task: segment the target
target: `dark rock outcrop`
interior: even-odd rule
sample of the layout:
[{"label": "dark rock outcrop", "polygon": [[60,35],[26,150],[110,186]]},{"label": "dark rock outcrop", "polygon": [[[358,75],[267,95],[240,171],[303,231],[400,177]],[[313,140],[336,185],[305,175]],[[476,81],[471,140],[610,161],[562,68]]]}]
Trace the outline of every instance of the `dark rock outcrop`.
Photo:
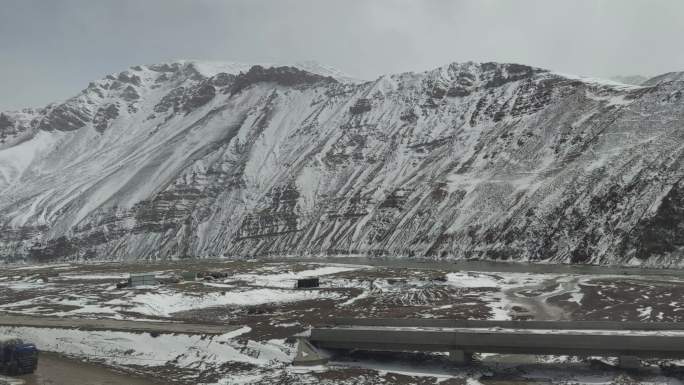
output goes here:
[{"label": "dark rock outcrop", "polygon": [[250,68],[248,72],[238,75],[230,89],[230,93],[234,95],[240,92],[251,85],[262,82],[271,82],[283,86],[293,87],[303,85],[312,85],[318,83],[338,83],[335,79],[303,71],[293,67],[274,67],[266,68],[256,65]]}]

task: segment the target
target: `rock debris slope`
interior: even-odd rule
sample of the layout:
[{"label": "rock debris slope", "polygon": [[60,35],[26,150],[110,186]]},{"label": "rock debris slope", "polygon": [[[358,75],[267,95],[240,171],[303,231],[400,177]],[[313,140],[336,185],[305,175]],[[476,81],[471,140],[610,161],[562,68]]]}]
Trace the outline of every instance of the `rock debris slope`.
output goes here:
[{"label": "rock debris slope", "polygon": [[615,264],[679,265],[684,245],[684,125],[683,74],[671,73],[652,79],[640,87],[566,76],[519,64],[475,63],[452,64],[425,72],[386,76],[361,84],[319,65],[271,67],[186,61],[137,67],[89,84],[79,95],[62,103],[0,115],[0,256],[6,260],[119,259],[232,256],[349,254]]}]

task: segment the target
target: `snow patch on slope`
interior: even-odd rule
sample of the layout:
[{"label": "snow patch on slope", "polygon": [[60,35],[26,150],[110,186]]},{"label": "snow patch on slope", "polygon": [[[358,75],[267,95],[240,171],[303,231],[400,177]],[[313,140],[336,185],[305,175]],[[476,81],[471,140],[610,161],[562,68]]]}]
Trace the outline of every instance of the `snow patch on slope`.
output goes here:
[{"label": "snow patch on slope", "polygon": [[122,305],[128,310],[142,314],[166,317],[173,313],[197,309],[220,306],[251,306],[269,303],[283,303],[326,298],[332,299],[339,298],[338,294],[315,291],[300,291],[268,289],[256,289],[237,292],[213,293],[208,293],[201,295],[192,295],[174,292],[160,292],[139,294],[122,299],[110,300],[106,305]]},{"label": "snow patch on slope", "polygon": [[258,274],[238,274],[231,277],[226,281],[246,281],[251,285],[269,287],[293,288],[296,280],[306,278],[318,277],[367,268],[369,266],[325,266],[318,268],[296,272],[288,272],[268,275]]},{"label": "snow patch on slope", "polygon": [[364,82],[364,80],[353,77],[333,67],[327,66],[322,64],[315,61],[302,61],[294,64],[293,66],[302,70],[316,74],[324,76],[329,76],[340,81],[347,83],[360,83]]},{"label": "snow patch on slope", "polygon": [[34,161],[61,139],[64,135],[64,133],[40,131],[30,140],[23,142],[18,145],[0,151],[0,191],[16,181],[18,181],[31,164]]},{"label": "snow patch on slope", "polygon": [[220,336],[210,337],[199,335],[161,335],[153,338],[149,333],[136,334],[124,332],[96,331],[19,327],[1,327],[2,335],[33,341],[41,350],[56,352],[72,356],[103,361],[112,365],[129,365],[160,366],[168,363],[181,367],[213,367],[229,361],[250,363],[256,365],[266,365],[273,361],[286,362],[290,360],[289,355],[277,346],[267,343],[250,342],[251,347],[263,351],[257,358],[242,353],[240,344],[233,339],[251,330],[246,327]]},{"label": "snow patch on slope", "polygon": [[593,77],[578,75],[564,73],[558,72],[551,72],[551,74],[572,80],[578,80],[588,84],[592,84],[601,86],[608,86],[615,89],[620,90],[631,90],[640,88],[644,88],[642,86],[622,83],[614,80]]}]

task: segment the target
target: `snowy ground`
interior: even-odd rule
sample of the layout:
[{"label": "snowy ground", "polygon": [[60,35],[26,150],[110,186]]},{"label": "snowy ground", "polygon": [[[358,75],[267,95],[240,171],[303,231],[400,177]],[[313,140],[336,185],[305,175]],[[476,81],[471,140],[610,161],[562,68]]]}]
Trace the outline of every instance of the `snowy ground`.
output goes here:
[{"label": "snowy ground", "polygon": [[[178,384],[438,384],[509,384],[534,382],[571,384],[679,383],[672,371],[662,371],[654,360],[650,367],[637,373],[624,373],[605,363],[610,361],[571,357],[539,357],[482,355],[480,364],[465,368],[455,368],[441,355],[392,354],[374,355],[359,353],[336,357],[328,368],[298,369],[290,366],[295,350],[291,336],[312,326],[329,324],[335,317],[390,317],[500,319],[532,319],[681,321],[684,317],[684,281],[676,277],[662,276],[584,275],[521,273],[452,272],[444,270],[302,262],[208,261],[191,263],[54,265],[6,267],[0,270],[0,311],[18,314],[92,318],[176,320],[199,322],[222,322],[243,326],[236,331],[220,336],[160,335],[19,327],[2,327],[1,334],[32,340],[42,349],[104,364],[142,375],[153,375]],[[157,286],[134,289],[117,289],[116,284],[130,272],[155,272],[161,283]],[[210,273],[219,278],[190,282],[177,280],[183,270]],[[320,277],[321,289],[293,289],[296,278]]]}]

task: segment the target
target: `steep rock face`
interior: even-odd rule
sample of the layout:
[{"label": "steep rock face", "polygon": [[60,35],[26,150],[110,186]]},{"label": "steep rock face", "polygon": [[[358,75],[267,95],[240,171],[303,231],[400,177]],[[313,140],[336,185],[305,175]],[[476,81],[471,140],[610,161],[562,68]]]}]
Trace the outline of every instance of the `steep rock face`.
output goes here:
[{"label": "steep rock face", "polygon": [[372,82],[358,83],[311,72],[311,68],[226,65],[181,62],[137,67],[94,83],[70,101],[40,109],[0,115],[0,254],[5,260],[76,258],[119,259],[304,254],[363,254],[592,263],[673,265],[682,261],[684,223],[683,102],[681,77],[672,73],[641,88],[570,78],[523,65],[491,63],[453,64],[426,72],[384,76]]},{"label": "steep rock face", "polygon": [[20,112],[16,112],[0,113],[0,150],[12,147],[22,142],[31,138],[35,129],[37,122],[33,120],[37,112],[31,109],[27,109]]}]

